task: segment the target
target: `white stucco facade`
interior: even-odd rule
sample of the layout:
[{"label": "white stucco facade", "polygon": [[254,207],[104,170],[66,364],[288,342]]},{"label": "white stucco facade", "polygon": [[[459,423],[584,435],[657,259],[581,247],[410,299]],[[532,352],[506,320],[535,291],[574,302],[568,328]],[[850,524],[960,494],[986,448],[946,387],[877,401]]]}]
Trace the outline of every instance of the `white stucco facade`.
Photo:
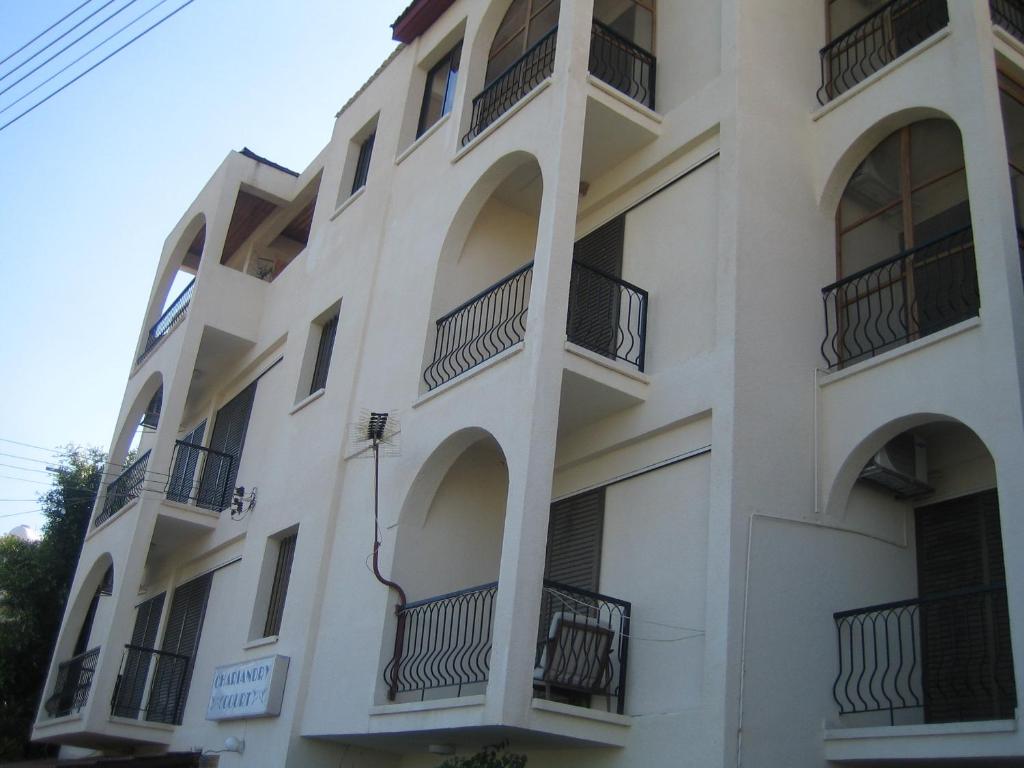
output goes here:
[{"label": "white stucco facade", "polygon": [[[489,53],[510,0],[419,1],[402,16],[434,13],[337,115],[332,141],[297,175],[250,153],[231,152],[166,239],[110,448],[110,463],[82,553],[33,736],[80,750],[140,756],[222,750],[228,737],[244,740],[244,751],[219,752],[220,766],[437,766],[432,747],[465,755],[504,739],[534,767],[923,765],[941,759],[1024,762],[1015,659],[1024,659],[1024,434],[1024,295],[1011,171],[1019,136],[1003,112],[1010,81],[1024,81],[1024,46],[1000,12],[1014,2],[897,0],[877,12],[897,40],[909,6],[935,23],[885,62],[864,65],[849,83],[824,89],[819,50],[831,40],[824,0],[651,2],[656,80],[627,43],[612,36],[620,63],[601,73],[594,20],[615,3],[564,1],[549,46],[548,71],[512,71],[513,94],[475,123]],[[885,140],[942,119],[958,128],[964,159],[934,183],[912,181],[922,160],[901,138],[904,218],[898,247],[876,246],[878,264],[900,255],[903,272],[870,289],[872,297],[899,285],[901,306],[875,311],[862,293],[823,313],[823,288],[850,277],[838,250],[854,253],[836,216],[840,206],[870,208],[860,187],[865,160]],[[998,506],[985,531],[985,583],[957,583],[954,598],[925,591],[924,519],[964,500]],[[273,656],[288,657],[279,715],[206,719],[215,669]],[[601,499],[589,586],[552,587],[553,511],[584,497]],[[539,680],[559,648],[552,611],[581,615],[611,639],[593,690]],[[872,457],[900,435],[923,446],[925,490],[902,496],[861,477]],[[402,587],[409,605],[397,619],[398,593],[374,578],[374,467],[364,429],[366,412],[386,412],[397,432],[380,451],[379,571]],[[924,245],[926,226],[958,199],[941,181],[965,184],[971,226],[958,247]],[[574,265],[574,245],[614,221],[621,225],[617,275]],[[176,587],[207,578],[194,637],[173,618]],[[426,126],[423,103],[443,63],[450,111]],[[323,329],[337,315],[325,386],[315,387]],[[937,301],[924,269],[959,259]],[[943,690],[980,683],[984,694],[956,700],[960,714],[948,715]],[[855,643],[841,615],[876,606]],[[943,657],[947,618],[972,640]],[[285,590],[275,585],[288,541],[295,543]],[[172,282],[195,275],[188,298],[172,305]],[[252,396],[232,433],[224,406]],[[577,658],[603,652],[572,637]],[[360,188],[360,148],[374,136]],[[935,618],[951,600],[981,600]],[[160,418],[136,429],[155,398]],[[132,674],[139,698],[123,698]],[[97,591],[112,568],[111,595]],[[459,66],[444,64],[461,41]]]}]

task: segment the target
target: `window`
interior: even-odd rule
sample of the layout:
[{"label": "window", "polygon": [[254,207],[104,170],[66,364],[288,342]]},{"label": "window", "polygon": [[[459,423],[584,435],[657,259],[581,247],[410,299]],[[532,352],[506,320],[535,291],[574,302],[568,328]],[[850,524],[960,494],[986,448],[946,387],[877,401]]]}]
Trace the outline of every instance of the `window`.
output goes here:
[{"label": "window", "polygon": [[325,321],[321,329],[320,338],[310,386],[309,395],[321,389],[325,388],[340,314],[336,313]]},{"label": "window", "polygon": [[496,33],[489,52],[485,80],[488,84],[495,78],[504,72],[558,23],[560,0],[514,0],[502,20]]},{"label": "window", "polygon": [[265,623],[263,630],[263,638],[279,635],[297,539],[297,533],[293,533],[282,538],[278,542],[276,562],[271,583]]},{"label": "window", "polygon": [[955,124],[945,119],[927,119],[897,130],[878,144],[854,172],[844,191],[836,216],[836,256],[838,281],[827,289],[826,301],[834,336],[830,342],[839,363],[848,363],[937,331],[978,314],[980,303],[975,265],[967,182],[960,134]]},{"label": "window", "polygon": [[620,341],[620,296],[616,279],[621,279],[625,232],[625,215],[621,215],[576,242],[574,246],[570,304],[567,322],[567,336],[569,341],[606,357],[617,358]]},{"label": "window", "polygon": [[594,9],[594,18],[630,42],[649,52],[654,50],[655,0],[595,0]]},{"label": "window", "polygon": [[131,637],[131,647],[126,655],[112,704],[112,714],[120,717],[137,718],[142,711],[146,684],[153,658],[156,639],[165,599],[164,592],[137,605],[135,622]]},{"label": "window", "polygon": [[354,193],[366,185],[370,161],[372,153],[375,137],[375,132],[369,135],[360,145],[351,192]]},{"label": "window", "polygon": [[421,136],[442,117],[450,112],[453,104],[461,55],[461,41],[432,67],[427,76],[422,106],[416,136]]}]

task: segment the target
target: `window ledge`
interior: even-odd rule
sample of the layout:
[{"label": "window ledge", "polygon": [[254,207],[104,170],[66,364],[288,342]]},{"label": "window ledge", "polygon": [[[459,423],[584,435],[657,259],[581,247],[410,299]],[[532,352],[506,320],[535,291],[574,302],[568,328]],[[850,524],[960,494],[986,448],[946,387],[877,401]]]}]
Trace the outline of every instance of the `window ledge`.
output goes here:
[{"label": "window ledge", "polygon": [[321,397],[325,394],[326,390],[323,386],[295,404],[289,411],[289,415],[293,415]]},{"label": "window ledge", "polygon": [[860,728],[824,728],[825,758],[833,762],[871,762],[913,758],[923,762],[940,759],[951,760],[951,764],[959,764],[958,760],[982,757],[993,758],[1019,756],[1019,742],[1016,720],[997,720],[950,723],[886,726],[872,726]]},{"label": "window ledge", "polygon": [[948,24],[946,27],[901,56],[819,108],[811,113],[811,119],[816,122],[834,110],[871,86],[881,80],[951,35],[951,29]]},{"label": "window ledge", "polygon": [[366,184],[365,184],[351,194],[348,198],[339,204],[329,218],[330,221],[334,221],[337,218],[349,207],[357,200],[361,197],[366,189]]},{"label": "window ledge", "polygon": [[445,114],[429,128],[408,147],[399,154],[394,162],[396,166],[400,164],[420,146],[439,130],[450,118],[452,113]]},{"label": "window ledge", "polygon": [[528,93],[522,97],[514,104],[467,144],[459,149],[451,160],[452,164],[456,163],[509,120],[529,103],[550,86],[552,81],[552,75],[548,77],[536,86]]},{"label": "window ledge", "polygon": [[909,342],[880,354],[853,364],[845,368],[833,371],[822,371],[819,381],[819,387],[823,388],[829,385],[884,364],[895,359],[915,352],[954,336],[967,332],[982,325],[979,317],[974,317],[914,341]]},{"label": "window ledge", "polygon": [[259,638],[246,642],[243,646],[243,650],[249,650],[266,646],[272,645],[277,643],[279,639],[279,635],[270,635],[270,636]]},{"label": "window ledge", "polygon": [[123,725],[136,728],[144,728],[170,732],[174,732],[178,726],[174,724],[165,723],[154,721],[110,715],[108,721],[119,725]]}]

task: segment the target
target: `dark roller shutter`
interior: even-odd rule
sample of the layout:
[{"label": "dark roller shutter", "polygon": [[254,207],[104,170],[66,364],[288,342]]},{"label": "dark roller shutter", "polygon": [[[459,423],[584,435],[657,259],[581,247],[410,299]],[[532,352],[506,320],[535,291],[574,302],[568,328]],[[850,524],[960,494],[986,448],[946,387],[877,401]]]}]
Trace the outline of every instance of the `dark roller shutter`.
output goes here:
[{"label": "dark roller shutter", "polygon": [[171,655],[161,655],[157,664],[147,714],[147,720],[169,723],[180,723],[183,715],[206,609],[212,578],[212,572],[179,586],[174,593],[165,631],[161,651]]},{"label": "dark roller shutter", "polygon": [[144,695],[146,682],[152,665],[153,654],[138,649],[155,649],[156,638],[166,594],[162,593],[138,605],[130,643],[133,648],[127,649],[124,665],[117,680],[112,713],[117,716],[135,718],[139,715]]},{"label": "dark roller shutter", "polygon": [[167,498],[172,501],[186,504],[191,498],[193,484],[201,453],[200,447],[205,433],[206,422],[204,419],[196,428],[182,438],[182,443],[177,444],[174,462],[168,484]]},{"label": "dark roller shutter", "polygon": [[624,244],[625,216],[621,215],[575,243],[573,258],[575,263],[572,272],[567,323],[567,338],[572,342],[597,353],[614,358],[618,346],[619,288],[615,280],[621,277]]},{"label": "dark roller shutter", "polygon": [[997,491],[991,490],[920,508],[916,512],[916,523],[919,593],[924,600],[920,609],[922,673],[926,723],[1013,718],[1016,701]]},{"label": "dark roller shutter", "polygon": [[227,507],[230,502],[235,484],[256,389],[255,381],[218,411],[208,448],[219,453],[208,455],[204,464],[197,505],[218,511]]},{"label": "dark roller shutter", "polygon": [[625,215],[621,215],[576,242],[574,247],[573,260],[617,278],[621,277],[622,260],[624,245]]},{"label": "dark roller shutter", "polygon": [[558,583],[596,593],[599,585],[599,576],[605,492],[603,488],[551,504],[544,578]]}]

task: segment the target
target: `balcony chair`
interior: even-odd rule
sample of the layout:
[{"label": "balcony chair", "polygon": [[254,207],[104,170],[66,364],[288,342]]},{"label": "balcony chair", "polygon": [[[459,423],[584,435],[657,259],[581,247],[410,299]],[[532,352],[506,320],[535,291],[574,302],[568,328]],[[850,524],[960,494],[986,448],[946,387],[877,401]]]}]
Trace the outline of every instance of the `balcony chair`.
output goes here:
[{"label": "balcony chair", "polygon": [[581,695],[598,695],[607,697],[610,712],[610,695],[609,688],[612,678],[611,652],[615,632],[609,625],[594,618],[561,610],[552,615],[547,637],[544,641],[539,662],[534,671],[534,689],[544,690],[544,698],[551,699],[553,693],[573,699]]}]

